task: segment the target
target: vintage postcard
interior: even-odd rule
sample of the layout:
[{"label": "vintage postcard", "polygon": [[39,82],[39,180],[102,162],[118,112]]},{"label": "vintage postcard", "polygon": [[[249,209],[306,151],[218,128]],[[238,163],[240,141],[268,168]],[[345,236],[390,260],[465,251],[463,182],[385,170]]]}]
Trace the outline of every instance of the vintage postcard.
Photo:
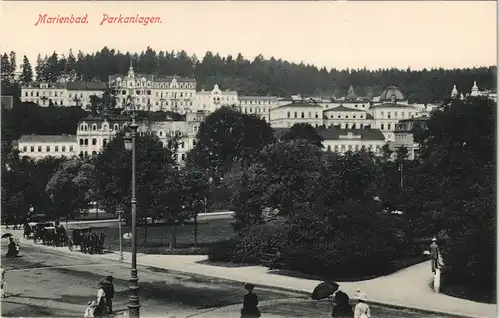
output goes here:
[{"label": "vintage postcard", "polygon": [[1,312],[1,317],[278,317],[431,318],[446,317],[494,317],[497,313],[496,288],[496,201],[497,7],[492,1],[5,1],[0,4],[1,54]]}]

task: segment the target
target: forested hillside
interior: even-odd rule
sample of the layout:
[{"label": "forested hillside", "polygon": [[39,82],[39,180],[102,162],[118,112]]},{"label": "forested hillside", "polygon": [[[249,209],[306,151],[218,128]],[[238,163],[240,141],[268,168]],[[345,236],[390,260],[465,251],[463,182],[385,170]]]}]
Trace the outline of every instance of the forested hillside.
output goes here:
[{"label": "forested hillside", "polygon": [[[349,70],[328,69],[304,63],[296,64],[277,58],[264,59],[262,54],[250,60],[241,55],[223,57],[216,53],[207,52],[204,57],[199,58],[184,51],[177,52],[157,51],[148,48],[140,53],[134,53],[132,57],[136,72],[168,75],[193,76],[197,79],[197,89],[211,89],[215,83],[224,89],[236,90],[241,95],[271,95],[286,96],[292,94],[323,96],[344,96],[351,85],[355,87],[357,96],[376,96],[386,87],[392,85],[398,86],[412,102],[426,103],[439,101],[449,95],[455,84],[460,92],[469,92],[475,80],[481,89],[492,89],[496,87],[496,66],[467,69],[457,69],[451,70],[439,69],[421,70],[379,69],[374,71],[365,69]],[[93,53],[83,52],[56,52],[49,56],[41,56],[33,63],[37,81],[55,81],[62,78],[73,80],[98,81],[108,81],[108,75],[127,72],[130,62],[129,54],[105,47],[101,51]],[[32,74],[30,61],[25,57],[22,62],[24,72],[20,79],[27,81]],[[9,72],[12,56],[11,52],[10,57],[5,53],[2,58],[2,77],[7,77],[4,72]]]}]

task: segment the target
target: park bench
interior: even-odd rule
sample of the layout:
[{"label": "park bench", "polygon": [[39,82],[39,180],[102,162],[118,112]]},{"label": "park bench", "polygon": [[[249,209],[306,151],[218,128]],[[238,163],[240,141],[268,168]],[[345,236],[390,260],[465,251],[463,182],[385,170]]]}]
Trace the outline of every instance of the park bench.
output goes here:
[{"label": "park bench", "polygon": [[284,267],[284,263],[282,259],[281,258],[281,254],[276,252],[277,253],[264,253],[260,261],[261,263],[262,264],[266,266],[270,269],[280,269]]}]

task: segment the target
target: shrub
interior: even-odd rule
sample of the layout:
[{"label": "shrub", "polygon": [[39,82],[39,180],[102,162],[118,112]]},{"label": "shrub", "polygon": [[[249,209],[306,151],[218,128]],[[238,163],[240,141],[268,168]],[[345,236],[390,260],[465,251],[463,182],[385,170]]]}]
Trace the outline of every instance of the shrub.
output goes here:
[{"label": "shrub", "polygon": [[214,243],[210,248],[208,252],[208,257],[210,261],[229,262],[233,261],[234,252],[238,243],[238,238],[230,238],[232,239],[221,240]]},{"label": "shrub", "polygon": [[278,220],[273,220],[268,223],[256,225],[242,232],[234,254],[234,262],[244,263],[258,264],[263,257],[265,253],[274,253],[281,251],[286,241],[287,227],[287,222],[283,219]]}]

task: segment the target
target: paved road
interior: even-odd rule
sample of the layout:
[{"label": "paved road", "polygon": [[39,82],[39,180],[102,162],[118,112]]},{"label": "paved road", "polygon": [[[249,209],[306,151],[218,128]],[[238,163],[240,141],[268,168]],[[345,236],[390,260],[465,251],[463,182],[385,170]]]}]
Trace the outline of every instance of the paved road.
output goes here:
[{"label": "paved road", "polygon": [[[127,288],[129,273],[128,265],[123,265],[112,261],[81,256],[77,253],[69,254],[57,249],[52,250],[45,248],[22,246],[22,257],[14,258],[2,258],[2,264],[7,270],[6,278],[7,282],[6,286],[7,298],[2,301],[1,317],[33,316],[40,317],[81,317],[89,300],[95,299],[97,281],[104,276],[111,275],[115,277],[116,296],[114,302],[115,311],[121,316],[125,315],[128,292]],[[238,317],[244,292],[240,283],[204,278],[193,275],[180,275],[145,267],[139,267],[141,308],[143,317]],[[302,295],[273,290],[257,289],[262,317],[329,317],[330,307],[329,303],[312,301]],[[427,314],[420,314],[383,308],[373,307],[373,317],[394,318],[400,317],[417,318],[435,318],[440,317]]]}]

